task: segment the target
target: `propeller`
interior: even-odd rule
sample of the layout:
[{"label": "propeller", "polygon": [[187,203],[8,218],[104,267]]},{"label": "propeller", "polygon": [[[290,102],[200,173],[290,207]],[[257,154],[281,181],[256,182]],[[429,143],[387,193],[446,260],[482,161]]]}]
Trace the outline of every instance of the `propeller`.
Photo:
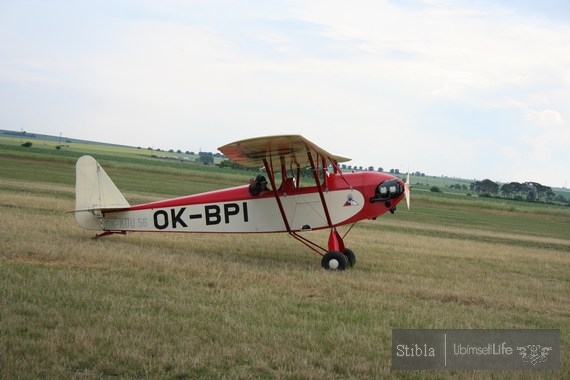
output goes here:
[{"label": "propeller", "polygon": [[410,188],[411,188],[410,183],[410,176],[408,171],[406,181],[404,184],[404,194],[408,210],[409,208],[410,210],[410,199],[411,195]]}]

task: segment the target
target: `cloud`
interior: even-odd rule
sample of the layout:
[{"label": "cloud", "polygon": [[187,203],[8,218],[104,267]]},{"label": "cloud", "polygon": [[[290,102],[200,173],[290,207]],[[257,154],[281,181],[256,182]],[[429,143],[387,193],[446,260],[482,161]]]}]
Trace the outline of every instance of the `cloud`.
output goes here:
[{"label": "cloud", "polygon": [[540,126],[546,127],[551,126],[557,126],[563,124],[563,119],[561,115],[558,111],[548,109],[539,111],[534,109],[528,108],[523,111],[525,118],[535,123]]},{"label": "cloud", "polygon": [[[331,152],[353,157],[355,165],[403,168],[409,164],[422,172],[477,177],[515,173],[514,166],[534,168],[536,163],[550,163],[544,175],[554,179],[568,160],[570,85],[570,27],[567,20],[536,17],[539,12],[520,11],[514,2],[381,1],[361,0],[349,4],[342,1],[222,3],[167,1],[80,3],[58,10],[39,1],[26,7],[12,3],[0,17],[0,111],[5,126],[12,124],[42,133],[56,133],[136,145],[187,150],[212,150],[227,142],[259,135],[301,133]],[[35,4],[37,10],[30,16],[28,10]]]}]

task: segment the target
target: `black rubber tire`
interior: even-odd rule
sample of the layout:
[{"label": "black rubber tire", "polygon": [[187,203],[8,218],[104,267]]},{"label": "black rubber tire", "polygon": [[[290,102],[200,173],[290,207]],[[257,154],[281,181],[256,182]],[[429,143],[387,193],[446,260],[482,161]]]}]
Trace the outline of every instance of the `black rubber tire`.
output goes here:
[{"label": "black rubber tire", "polygon": [[349,266],[351,269],[356,263],[356,259],[355,255],[353,251],[347,248],[346,248],[343,253],[347,257]]},{"label": "black rubber tire", "polygon": [[349,265],[347,256],[346,256],[341,253],[337,251],[329,251],[322,257],[321,264],[324,269],[329,270],[342,270],[346,269]]}]

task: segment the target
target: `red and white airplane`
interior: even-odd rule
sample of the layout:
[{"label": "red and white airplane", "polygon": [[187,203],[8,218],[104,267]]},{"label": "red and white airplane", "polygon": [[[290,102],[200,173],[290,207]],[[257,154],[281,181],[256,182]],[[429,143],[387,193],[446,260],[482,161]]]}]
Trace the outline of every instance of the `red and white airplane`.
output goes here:
[{"label": "red and white airplane", "polygon": [[[331,154],[299,135],[285,135],[254,138],[230,143],[219,148],[226,158],[245,167],[265,169],[247,185],[131,206],[100,165],[90,156],[82,156],[76,163],[76,200],[75,219],[85,229],[101,231],[96,237],[133,232],[240,233],[266,233],[285,232],[322,256],[321,264],[324,268],[341,270],[352,267],[356,260],[354,253],[344,245],[344,238],[356,222],[365,219],[373,219],[389,211],[393,213],[398,203],[405,198],[409,209],[410,196],[409,175],[406,183],[394,176],[384,173],[371,171],[342,173],[338,165],[351,159]],[[306,238],[309,230],[329,229],[328,250]],[[301,174],[307,167],[313,176],[306,185]],[[344,236],[339,235],[337,227],[351,224]]]}]

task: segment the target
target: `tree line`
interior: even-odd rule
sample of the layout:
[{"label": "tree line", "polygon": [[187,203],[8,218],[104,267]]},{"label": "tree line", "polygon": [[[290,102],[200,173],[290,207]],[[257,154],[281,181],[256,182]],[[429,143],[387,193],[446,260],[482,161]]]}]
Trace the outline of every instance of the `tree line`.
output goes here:
[{"label": "tree line", "polygon": [[569,203],[563,195],[556,195],[553,191],[551,187],[535,182],[526,182],[522,183],[516,182],[511,182],[501,185],[486,178],[485,180],[472,182],[470,186],[470,190],[477,193],[478,195],[497,196],[500,194],[506,198],[530,201],[541,201],[550,202],[554,201],[564,203]]},{"label": "tree line", "polygon": [[[535,182],[526,182],[522,183],[516,182],[510,182],[501,185],[489,179],[472,182],[469,187],[469,190],[481,196],[502,196],[506,198],[517,200],[555,202],[566,204],[570,203],[562,194],[556,195],[551,187]],[[243,170],[250,170],[257,171],[257,169],[247,168],[228,160],[224,160],[218,165],[222,167]],[[343,164],[340,165],[342,170],[367,171],[363,167],[352,166]],[[301,170],[301,177],[312,177],[313,175],[311,168],[305,168]],[[457,184],[448,186],[459,190],[468,190],[466,185]],[[401,174],[398,169],[392,169],[388,172],[397,175]],[[415,172],[410,174],[417,176],[425,176],[425,173]],[[368,171],[374,171],[374,167],[367,167]],[[376,170],[382,172],[384,168],[380,167]]]}]

